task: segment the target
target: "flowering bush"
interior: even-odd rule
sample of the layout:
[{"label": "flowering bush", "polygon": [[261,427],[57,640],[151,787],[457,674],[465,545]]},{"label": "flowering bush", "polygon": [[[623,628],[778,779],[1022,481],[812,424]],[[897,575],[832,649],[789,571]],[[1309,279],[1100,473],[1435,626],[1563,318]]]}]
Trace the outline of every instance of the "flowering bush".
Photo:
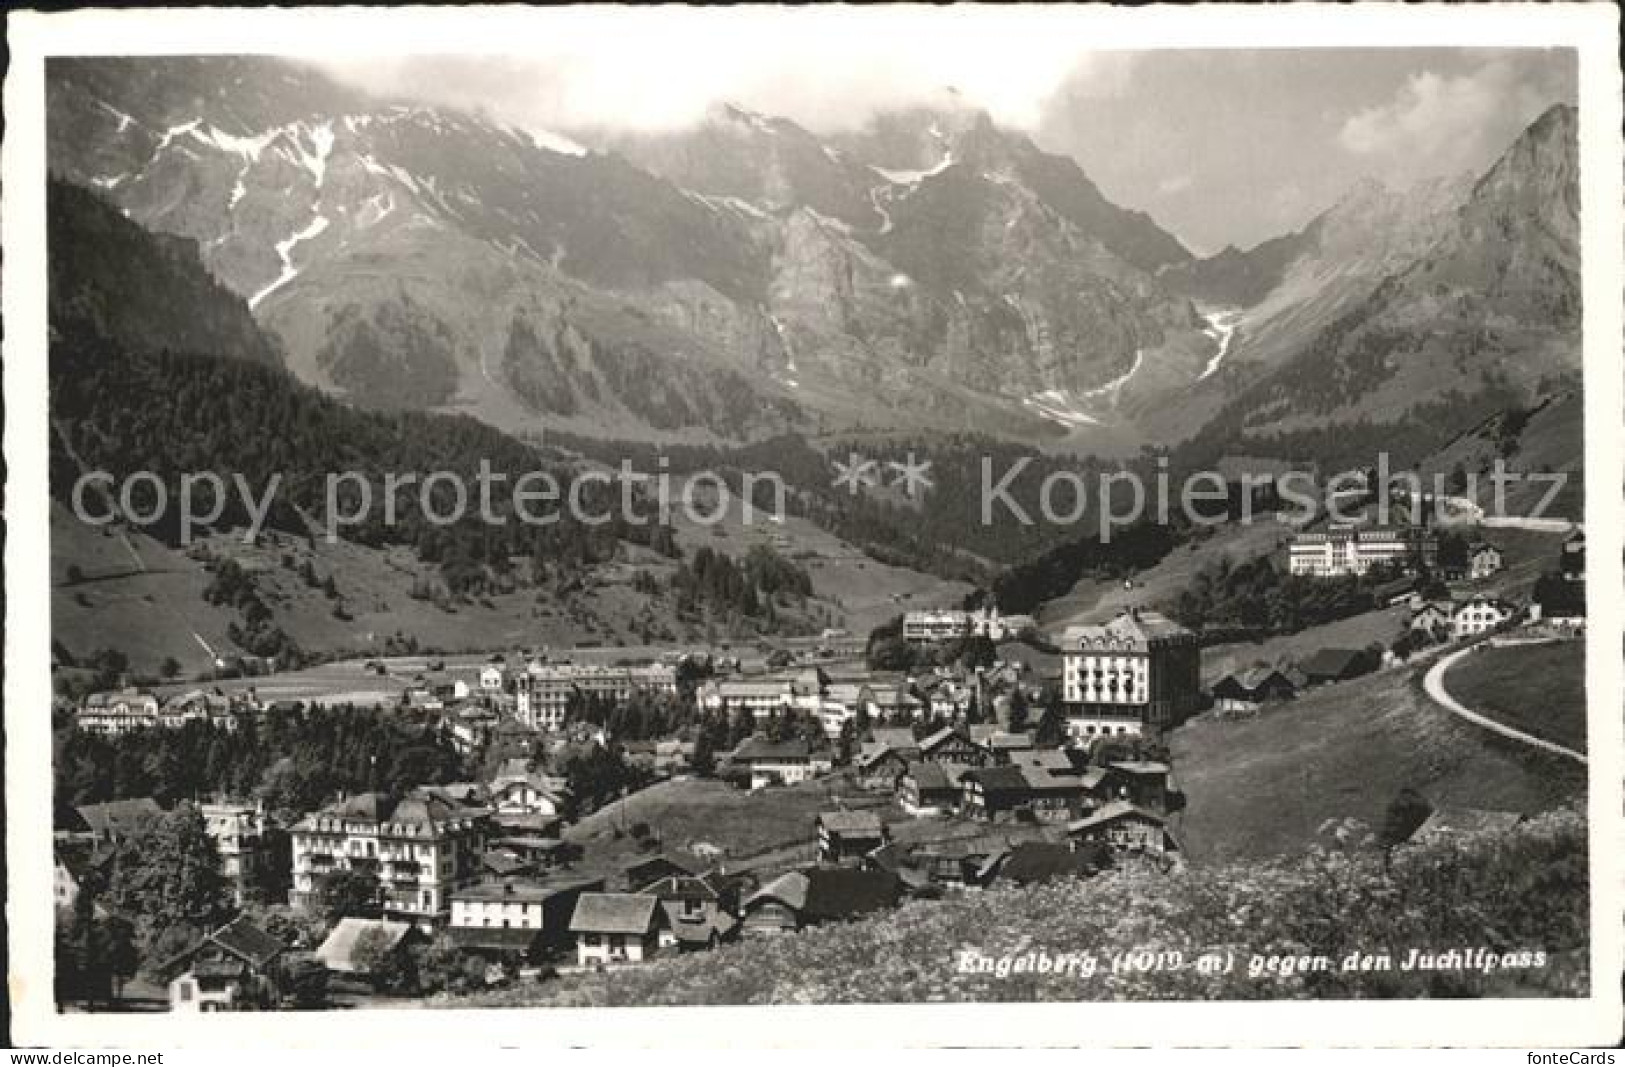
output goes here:
[{"label": "flowering bush", "polygon": [[[449,1006],[581,1006],[875,1002],[1517,996],[1580,996],[1587,990],[1588,907],[1585,823],[1579,814],[1565,810],[1542,815],[1510,831],[1401,847],[1386,861],[1362,826],[1342,821],[1323,828],[1326,843],[1300,857],[1268,863],[1159,872],[1148,867],[1125,867],[1095,877],[910,904],[869,920],[725,946],[716,951],[439,1003]],[[960,969],[961,953],[992,957],[1089,952],[1100,962],[1093,974]],[[1424,954],[1543,952],[1545,964],[1485,971],[1475,963],[1447,969],[1403,969],[1414,948]],[[1162,969],[1113,968],[1112,958],[1140,952],[1180,954],[1181,966]],[[1340,966],[1352,953],[1389,954],[1392,970],[1346,970]],[[1256,960],[1326,957],[1331,967],[1321,970],[1293,964],[1250,974]],[[1231,965],[1215,973],[1200,971],[1192,964],[1201,953]]]}]

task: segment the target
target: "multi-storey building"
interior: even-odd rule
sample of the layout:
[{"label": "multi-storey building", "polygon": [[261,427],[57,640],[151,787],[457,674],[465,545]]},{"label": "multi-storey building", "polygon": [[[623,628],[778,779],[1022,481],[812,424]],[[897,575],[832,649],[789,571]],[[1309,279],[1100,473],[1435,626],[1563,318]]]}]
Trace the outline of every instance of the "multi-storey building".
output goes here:
[{"label": "multi-storey building", "polygon": [[1196,635],[1154,611],[1128,610],[1104,625],[1068,628],[1063,638],[1063,693],[1069,730],[1075,738],[1116,735],[1136,735],[1168,729],[1196,709],[1200,696],[1199,680],[1200,652]]},{"label": "multi-storey building", "polygon": [[214,842],[221,861],[221,871],[239,907],[247,900],[249,890],[266,856],[264,852],[266,821],[264,810],[259,805],[242,802],[221,801],[201,803],[200,808],[206,831]]},{"label": "multi-storey building", "polygon": [[1295,535],[1289,548],[1289,572],[1294,575],[1325,578],[1363,575],[1376,566],[1389,565],[1408,570],[1418,561],[1430,568],[1435,565],[1437,557],[1437,538],[1424,527],[1333,527],[1327,530],[1301,532]]},{"label": "multi-storey building", "polygon": [[658,664],[636,667],[617,667],[594,665],[532,663],[516,681],[516,717],[532,729],[556,731],[563,727],[569,702],[577,696],[619,702],[627,701],[637,692],[672,695],[677,692],[676,668],[670,665]]},{"label": "multi-storey building", "polygon": [[949,609],[935,609],[909,612],[905,614],[903,624],[903,638],[911,642],[946,642],[979,635],[997,641],[1016,637],[1035,628],[1035,619],[1029,615],[1001,615],[996,606],[972,611]]},{"label": "multi-storey building", "polygon": [[1506,623],[1515,616],[1517,610],[1513,605],[1492,596],[1474,596],[1455,605],[1451,622],[1453,635],[1458,639],[1483,635]]},{"label": "multi-storey building", "polygon": [[304,818],[292,830],[293,882],[290,903],[307,908],[321,905],[323,879],[341,870],[368,872],[378,877],[385,916],[431,926],[446,918],[451,891],[474,881],[480,873],[480,858],[489,825],[486,810],[458,806],[430,791],[415,791],[397,799],[381,793],[357,795]]},{"label": "multi-storey building", "polygon": [[158,726],[160,705],[156,696],[149,692],[132,687],[113,692],[93,694],[87,697],[76,718],[77,728],[87,732],[114,736],[138,729]]}]

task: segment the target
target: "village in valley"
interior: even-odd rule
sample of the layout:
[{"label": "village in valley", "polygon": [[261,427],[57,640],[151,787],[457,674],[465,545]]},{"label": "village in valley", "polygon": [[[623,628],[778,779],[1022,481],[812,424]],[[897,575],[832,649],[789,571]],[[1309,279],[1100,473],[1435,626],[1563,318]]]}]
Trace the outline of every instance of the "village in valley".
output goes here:
[{"label": "village in valley", "polygon": [[[344,62],[268,54],[52,54],[42,76],[47,321],[35,348],[49,403],[34,449],[49,502],[31,510],[18,581],[49,631],[11,668],[17,810],[44,820],[49,768],[52,841],[14,865],[14,920],[53,930],[53,952],[13,984],[52,1015],[350,1009],[959,1002],[1592,998],[1608,942],[1597,939],[1587,704],[1587,478],[1576,51],[1572,49],[1149,49],[1096,64],[1091,32],[979,33],[959,9],[922,8],[895,48],[968,68],[904,94],[860,78],[845,108],[823,98],[863,18],[831,5],[830,49],[808,52],[798,24],[764,34],[748,65],[817,102],[766,99],[730,72],[736,38],[704,29],[668,53],[717,75],[689,93],[615,28],[571,62],[504,37],[489,56],[358,55]],[[1000,114],[965,79],[992,50],[1023,71],[1050,45],[1075,52],[1022,116]],[[1379,973],[1278,966],[1277,956],[1436,958],[1467,944],[1542,966]],[[1181,962],[1068,975],[1003,972],[1034,953]],[[1501,96],[1437,131],[1421,91],[1480,82]],[[670,129],[606,114],[621,80],[674,107]],[[1369,155],[1371,125],[1396,116],[1397,150]],[[528,111],[548,94],[579,101],[569,116]],[[917,41],[971,30],[940,56]]]},{"label": "village in valley", "polygon": [[[614,649],[532,649],[335,662],[282,678],[318,678],[330,691],[274,700],[279,676],[209,679],[91,693],[69,711],[62,728],[82,745],[142,746],[159,761],[177,759],[168,742],[187,736],[228,767],[233,739],[310,738],[312,722],[367,715],[413,732],[405,754],[360,746],[374,790],[284,786],[297,754],[284,752],[238,794],[58,805],[55,872],[60,942],[82,936],[75,993],[82,1001],[186,1011],[381,1003],[540,982],[880,915],[904,905],[1132,867],[1171,873],[1186,864],[1188,798],[1180,782],[1205,755],[1169,746],[1191,719],[1221,724],[1294,714],[1294,700],[1471,650],[1480,661],[1514,648],[1572,643],[1584,630],[1584,534],[1578,527],[1539,539],[1550,551],[1525,599],[1486,591],[1508,564],[1494,542],[1421,523],[1388,526],[1316,524],[1281,538],[1279,569],[1311,587],[1358,582],[1373,619],[1401,612],[1397,633],[1359,647],[1319,646],[1248,660],[1226,636],[1176,622],[1177,604],[1137,604],[1134,577],[1095,621],[1046,630],[1033,615],[1002,614],[988,597],[902,613],[866,636],[831,628],[816,636],[613,657]],[[186,852],[207,857],[220,900],[162,944],[163,959],[139,958],[120,907],[140,907],[140,868]],[[1425,805],[1406,818],[1405,836],[1512,827],[1518,813]],[[296,796],[326,799],[302,810]]]}]

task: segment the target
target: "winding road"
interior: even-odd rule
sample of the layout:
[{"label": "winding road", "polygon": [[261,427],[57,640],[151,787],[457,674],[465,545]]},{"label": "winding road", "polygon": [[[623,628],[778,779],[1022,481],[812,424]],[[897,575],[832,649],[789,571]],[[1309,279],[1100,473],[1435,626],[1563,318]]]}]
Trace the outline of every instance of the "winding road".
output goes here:
[{"label": "winding road", "polygon": [[1473,724],[1508,738],[1548,752],[1575,760],[1582,764],[1588,764],[1586,755],[1566,747],[1512,728],[1466,707],[1450,695],[1444,685],[1444,677],[1452,665],[1481,646],[1471,646],[1453,652],[1443,657],[1428,670],[1423,681],[1425,691],[1434,702],[1453,714]]}]

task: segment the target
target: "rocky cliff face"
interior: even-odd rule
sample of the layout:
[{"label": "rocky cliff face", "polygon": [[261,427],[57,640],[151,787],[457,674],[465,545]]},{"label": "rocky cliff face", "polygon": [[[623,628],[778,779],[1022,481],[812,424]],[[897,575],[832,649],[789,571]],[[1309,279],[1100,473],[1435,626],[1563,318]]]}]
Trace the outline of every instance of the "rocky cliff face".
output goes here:
[{"label": "rocky cliff face", "polygon": [[1099,393],[1194,323],[1188,303],[1161,288],[1151,270],[1189,255],[1147,218],[1112,207],[1078,169],[969,112],[918,118],[918,150],[936,156],[918,168],[891,168],[866,158],[880,141],[831,144],[787,121],[724,107],[696,130],[660,138],[621,139],[609,154],[458,113],[369,99],[300,66],[269,60],[61,61],[49,75],[52,167],[69,180],[95,188],[147,228],[196,240],[207,265],[281,340],[290,368],[307,380],[367,405],[465,408],[507,428],[740,438],[802,424],[894,423],[901,404],[925,426],[952,419],[1029,434],[1058,421],[1030,402],[1036,392],[1070,396],[1076,418],[1120,418],[1120,389]]},{"label": "rocky cliff face", "polygon": [[1525,379],[1577,361],[1578,282],[1572,110],[1549,113],[1474,187],[1448,181],[1401,192],[1362,185],[1296,235],[1199,262],[1147,216],[1111,205],[1077,165],[957,104],[880,115],[860,132],[822,138],[791,122],[726,106],[683,133],[605,140],[591,150],[549,132],[516,130],[473,115],[370,98],[299,65],[268,59],[57,60],[48,74],[51,169],[66,180],[94,189],[146,228],[195,241],[209,271],[246,301],[297,376],[361,405],[465,410],[508,430],[704,440],[848,426],[966,427],[1025,438],[1071,433],[1082,448],[1181,439],[1215,418],[1261,426],[1396,410],[1407,397],[1491,375]]},{"label": "rocky cliff face", "polygon": [[1308,326],[1278,350],[1284,356],[1242,389],[1221,418],[1232,429],[1254,434],[1357,421],[1400,422],[1419,404],[1478,394],[1537,395],[1581,368],[1578,197],[1574,109],[1559,106],[1537,120],[1476,183],[1442,183],[1410,193],[1407,202],[1373,212],[1370,204],[1390,205],[1394,197],[1364,192],[1326,217],[1319,263],[1351,265],[1340,283],[1320,288],[1321,305],[1288,299],[1283,290],[1317,261],[1306,256],[1293,264],[1278,288],[1246,314],[1243,329],[1258,314],[1261,329],[1294,313]]}]

